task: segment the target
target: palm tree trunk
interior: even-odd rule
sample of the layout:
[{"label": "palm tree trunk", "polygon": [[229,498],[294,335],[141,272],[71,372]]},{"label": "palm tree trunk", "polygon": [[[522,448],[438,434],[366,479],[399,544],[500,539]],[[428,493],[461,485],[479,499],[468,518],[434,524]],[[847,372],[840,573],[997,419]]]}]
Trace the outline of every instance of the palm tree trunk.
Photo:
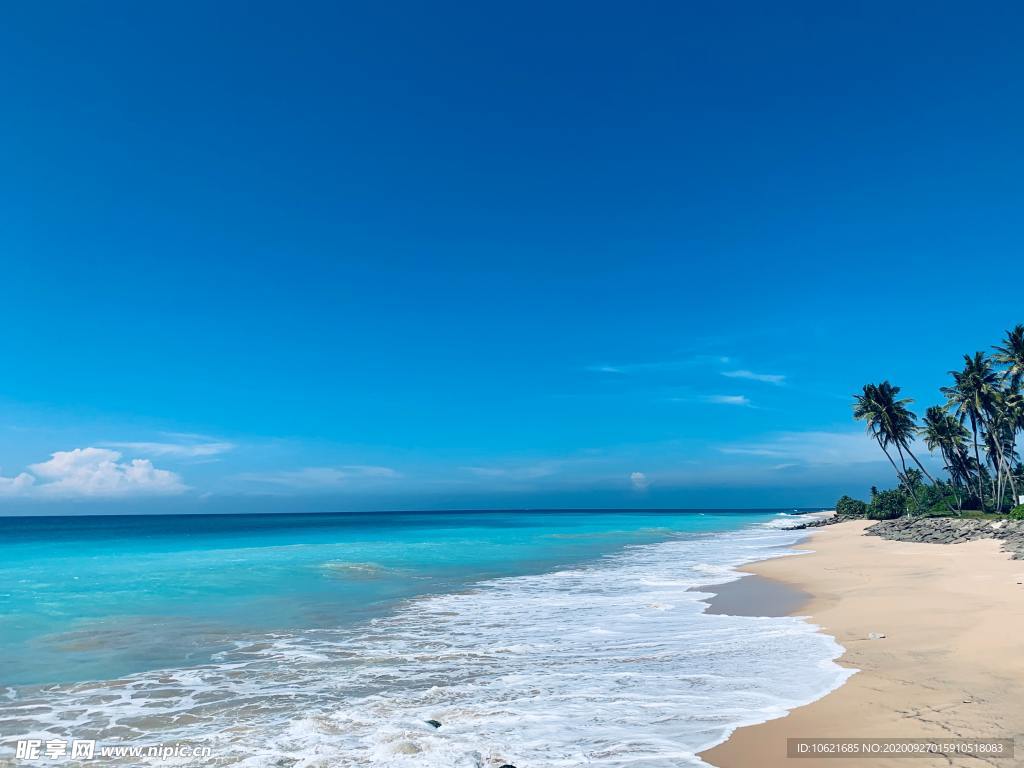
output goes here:
[{"label": "palm tree trunk", "polygon": [[902,448],[899,442],[896,443],[898,454],[900,457],[903,468],[903,475],[905,479],[905,485],[913,500],[916,509],[919,515],[921,511],[921,506],[917,496],[911,484],[907,470],[906,463]]},{"label": "palm tree trunk", "polygon": [[[945,449],[941,449],[941,453],[944,461],[944,467],[950,478],[949,484],[952,491],[952,495],[956,502],[956,508],[955,512],[959,515],[962,510],[962,506],[960,490],[956,478],[956,473],[950,456]],[[944,496],[944,502],[948,510],[952,513],[954,510]]]},{"label": "palm tree trunk", "polygon": [[[1013,472],[1012,459],[1015,446],[1016,430],[1013,430],[1008,438],[1009,442],[1007,446],[1003,446],[1001,441],[997,441],[1000,454],[1002,482],[1000,492],[1000,503],[997,511],[1002,511],[1002,502],[1005,496],[1006,487],[1008,481],[1013,497],[1013,502],[1012,506],[1016,504],[1018,499],[1016,483]],[[1008,451],[1003,449],[1008,447]]]},{"label": "palm tree trunk", "polygon": [[904,444],[903,448],[916,464],[922,472],[932,484],[935,484],[935,480],[926,469],[911,450],[908,445]]},{"label": "palm tree trunk", "polygon": [[[955,483],[959,487],[961,481],[964,494],[971,492],[971,479],[969,457],[965,449],[958,447],[956,454],[956,459],[960,482]],[[960,511],[963,511],[962,506],[963,502],[961,499],[960,504]]]},{"label": "palm tree trunk", "polygon": [[998,461],[996,468],[995,494],[996,510],[997,513],[1002,510],[1005,493],[1006,483],[1006,479],[1005,474],[1008,467],[1003,447],[1002,436],[998,430],[994,435],[991,431],[991,422],[989,435],[992,443],[995,448],[996,456],[993,462],[994,465]]},{"label": "palm tree trunk", "polygon": [[885,447],[879,439],[878,441],[879,445],[890,462],[894,469],[900,482],[903,484],[907,483],[906,479]]},{"label": "palm tree trunk", "polygon": [[977,481],[979,500],[979,504],[983,513],[985,510],[984,493],[982,483],[982,478],[979,447],[978,446],[978,436],[976,419],[972,412],[970,418],[973,436],[973,444],[977,467]]},{"label": "palm tree trunk", "polygon": [[952,451],[941,445],[940,449],[944,464],[944,468],[948,473],[950,480],[950,486],[957,504],[957,513],[959,514],[962,510],[962,504],[960,490],[958,480],[958,472]]},{"label": "palm tree trunk", "polygon": [[[907,444],[904,444],[904,448],[923,473],[933,485],[937,485],[935,480],[926,469]],[[948,511],[952,513],[953,509],[944,498],[944,503]]]}]

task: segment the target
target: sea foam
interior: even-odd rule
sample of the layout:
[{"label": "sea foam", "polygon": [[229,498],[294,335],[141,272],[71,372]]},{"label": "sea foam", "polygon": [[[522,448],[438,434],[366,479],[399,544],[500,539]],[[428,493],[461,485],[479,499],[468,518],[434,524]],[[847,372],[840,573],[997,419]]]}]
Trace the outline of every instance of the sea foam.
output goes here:
[{"label": "sea foam", "polygon": [[[320,768],[344,766],[496,768],[506,762],[523,768],[557,768],[586,765],[649,768],[704,765],[695,754],[725,739],[735,727],[775,718],[839,686],[852,673],[834,663],[843,648],[804,619],[792,617],[757,618],[705,614],[707,595],[692,588],[740,578],[735,565],[791,553],[801,534],[785,529],[782,519],[732,532],[684,535],[661,543],[635,546],[588,565],[538,575],[503,578],[479,583],[467,591],[413,599],[389,616],[343,630],[315,630],[250,638],[205,665],[136,675],[115,681],[18,689],[0,711],[4,749],[17,738],[95,738],[104,743],[210,745],[214,757],[194,764],[220,766]],[[162,765],[191,765],[189,759],[158,761]],[[132,758],[123,764],[148,764],[145,759]]]}]

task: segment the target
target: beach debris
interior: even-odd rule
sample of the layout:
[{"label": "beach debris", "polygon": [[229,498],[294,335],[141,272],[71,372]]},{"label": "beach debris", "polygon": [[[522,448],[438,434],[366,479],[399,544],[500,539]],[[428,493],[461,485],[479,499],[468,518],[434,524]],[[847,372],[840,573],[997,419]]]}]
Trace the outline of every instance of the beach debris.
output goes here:
[{"label": "beach debris", "polygon": [[434,719],[430,719],[425,721],[426,723],[430,725],[436,729],[441,727],[442,723]]},{"label": "beach debris", "polygon": [[868,634],[868,639],[871,640],[885,639],[886,635],[883,633],[872,632]]}]

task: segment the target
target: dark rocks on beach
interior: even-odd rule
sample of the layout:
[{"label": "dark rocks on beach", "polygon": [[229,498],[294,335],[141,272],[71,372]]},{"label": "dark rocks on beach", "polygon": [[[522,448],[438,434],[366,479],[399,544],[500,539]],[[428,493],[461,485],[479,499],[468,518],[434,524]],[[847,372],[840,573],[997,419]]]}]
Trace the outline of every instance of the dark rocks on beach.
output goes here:
[{"label": "dark rocks on beach", "polygon": [[1024,520],[987,520],[967,518],[940,517],[915,518],[911,517],[877,522],[865,530],[866,535],[879,536],[886,539],[919,543],[954,544],[989,538],[1001,541],[1004,550],[1009,551],[1014,559],[1024,559]]},{"label": "dark rocks on beach", "polygon": [[835,514],[825,518],[819,518],[807,523],[803,523],[791,527],[790,530],[799,530],[826,526],[857,519],[864,519],[855,516]]},{"label": "dark rocks on beach", "polygon": [[442,723],[434,719],[430,719],[425,722],[435,728],[440,728],[442,724]]},{"label": "dark rocks on beach", "polygon": [[503,764],[503,765],[498,768],[516,768],[516,766],[509,764]]},{"label": "dark rocks on beach", "polygon": [[[1024,520],[991,520],[951,517],[904,517],[896,519],[876,522],[865,530],[866,535],[879,536],[886,539],[919,543],[956,544],[979,539],[990,538],[1001,541],[1004,550],[1008,551],[1014,559],[1024,559]],[[833,515],[826,518],[813,520],[793,527],[793,529],[804,529],[815,528],[864,518],[840,515]]]}]

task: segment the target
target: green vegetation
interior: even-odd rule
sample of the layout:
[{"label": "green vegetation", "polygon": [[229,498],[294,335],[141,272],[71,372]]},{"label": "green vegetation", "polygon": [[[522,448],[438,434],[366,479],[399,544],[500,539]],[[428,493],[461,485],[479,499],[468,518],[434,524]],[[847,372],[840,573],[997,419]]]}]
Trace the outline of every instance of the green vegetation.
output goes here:
[{"label": "green vegetation", "polygon": [[865,517],[867,510],[867,504],[863,501],[847,496],[843,496],[836,504],[836,514],[851,517]]},{"label": "green vegetation", "polygon": [[[1017,439],[1024,426],[1024,323],[1007,332],[1001,344],[995,346],[991,355],[981,352],[963,356],[963,369],[949,371],[953,383],[940,389],[946,403],[927,408],[922,423],[909,407],[913,400],[900,397],[900,388],[883,379],[882,383],[863,385],[861,393],[854,396],[853,417],[865,422],[868,435],[877,442],[895,471],[899,485],[890,491],[873,491],[866,513],[871,519],[891,519],[905,514],[928,515],[965,514],[966,509],[977,510],[983,515],[1017,514],[1024,504],[1013,508],[1024,489],[1024,468],[1017,452]],[[940,455],[947,477],[935,479],[911,448],[919,437],[929,452]]]},{"label": "green vegetation", "polygon": [[906,514],[911,505],[911,498],[903,488],[898,489],[878,491],[873,494],[871,502],[867,507],[866,515],[869,519],[878,520],[894,519]]},{"label": "green vegetation", "polygon": [[1024,503],[1016,506],[1009,512],[1009,516],[1011,519],[1020,520],[1024,519]]}]

